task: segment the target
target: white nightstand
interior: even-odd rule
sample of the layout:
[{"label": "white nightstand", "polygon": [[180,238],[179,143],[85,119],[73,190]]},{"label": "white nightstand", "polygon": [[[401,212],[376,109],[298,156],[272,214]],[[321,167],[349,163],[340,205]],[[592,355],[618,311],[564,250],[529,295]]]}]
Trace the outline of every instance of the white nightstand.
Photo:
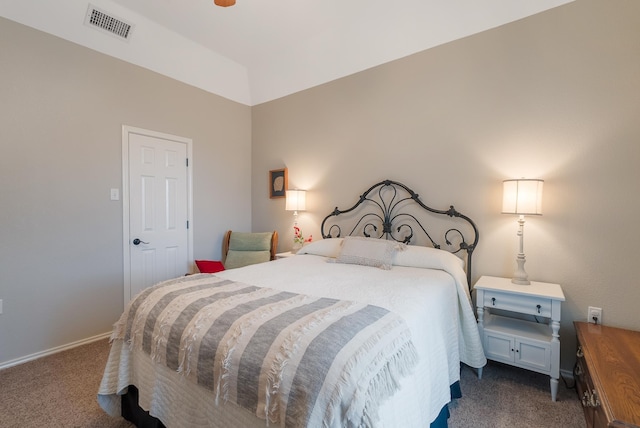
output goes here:
[{"label": "white nightstand", "polygon": [[[549,375],[552,401],[556,401],[559,375],[560,353],[559,331],[561,316],[561,302],[565,300],[561,285],[531,281],[530,285],[514,285],[509,278],[482,276],[475,285],[478,326],[486,357],[493,360]],[[526,319],[516,319],[517,314],[527,315]],[[496,309],[509,312],[492,313]],[[478,374],[481,378],[481,369]]]},{"label": "white nightstand", "polygon": [[278,259],[290,257],[295,256],[296,254],[290,251],[289,252],[277,253],[276,255],[276,259]]}]

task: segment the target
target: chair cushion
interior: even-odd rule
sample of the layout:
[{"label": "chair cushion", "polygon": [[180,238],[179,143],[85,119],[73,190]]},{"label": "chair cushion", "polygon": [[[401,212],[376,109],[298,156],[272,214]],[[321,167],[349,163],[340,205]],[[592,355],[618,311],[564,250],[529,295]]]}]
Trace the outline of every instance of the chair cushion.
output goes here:
[{"label": "chair cushion", "polygon": [[233,232],[230,237],[229,246],[229,250],[244,251],[265,251],[269,252],[271,247],[271,241],[273,234],[272,232],[257,233],[237,232]]},{"label": "chair cushion", "polygon": [[[241,251],[229,249],[224,265],[225,269],[231,269],[253,264],[271,261],[270,260],[271,256],[270,250],[258,251]],[[234,232],[231,239],[233,239]]]}]

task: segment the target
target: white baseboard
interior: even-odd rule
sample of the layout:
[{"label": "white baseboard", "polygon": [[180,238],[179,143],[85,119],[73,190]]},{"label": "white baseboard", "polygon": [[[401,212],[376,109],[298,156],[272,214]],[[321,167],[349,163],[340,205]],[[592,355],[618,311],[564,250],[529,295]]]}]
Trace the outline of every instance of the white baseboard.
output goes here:
[{"label": "white baseboard", "polygon": [[572,371],[568,370],[560,370],[560,375],[566,379],[574,379],[574,376]]},{"label": "white baseboard", "polygon": [[64,351],[110,337],[112,331],[105,333],[60,346],[36,353],[1,363],[0,364],[0,370],[21,364],[46,356]]}]

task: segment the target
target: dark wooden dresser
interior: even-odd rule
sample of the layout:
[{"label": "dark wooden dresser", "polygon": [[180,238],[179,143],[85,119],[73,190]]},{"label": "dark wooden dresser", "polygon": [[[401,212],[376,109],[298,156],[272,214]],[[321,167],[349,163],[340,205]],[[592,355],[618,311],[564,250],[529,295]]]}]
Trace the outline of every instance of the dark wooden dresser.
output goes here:
[{"label": "dark wooden dresser", "polygon": [[595,427],[640,427],[640,332],[574,321],[578,340],[577,362],[574,371],[578,393],[582,403],[588,428]]}]

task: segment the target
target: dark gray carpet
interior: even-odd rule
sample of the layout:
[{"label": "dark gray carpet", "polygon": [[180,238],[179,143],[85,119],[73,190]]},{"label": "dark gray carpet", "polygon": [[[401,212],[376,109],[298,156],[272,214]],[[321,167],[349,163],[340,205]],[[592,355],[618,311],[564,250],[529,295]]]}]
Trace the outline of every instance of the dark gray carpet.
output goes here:
[{"label": "dark gray carpet", "polygon": [[[96,395],[110,347],[106,339],[0,371],[0,428],[68,427],[97,428],[125,428],[133,426],[121,418],[111,418],[100,409],[96,400]],[[461,376],[462,398],[451,405],[450,428],[546,427],[570,428],[586,426],[575,390],[566,388],[564,382],[560,382],[558,401],[554,403],[550,400],[549,377],[492,362],[484,370],[483,379],[478,381],[475,371],[463,366]]]},{"label": "dark gray carpet", "polygon": [[580,402],[575,389],[567,388],[567,384],[573,388],[573,379],[565,381],[560,379],[556,403],[551,401],[549,377],[544,375],[490,361],[483,371],[482,379],[478,379],[475,371],[464,365],[461,371],[461,384],[463,397],[450,405],[451,418],[448,425],[453,428],[500,428],[505,427],[584,428],[586,424]]},{"label": "dark gray carpet", "polygon": [[109,342],[105,339],[0,371],[0,427],[5,428],[73,427],[92,428],[123,428],[134,426],[121,418],[111,418],[98,405],[96,397],[110,347]]}]

